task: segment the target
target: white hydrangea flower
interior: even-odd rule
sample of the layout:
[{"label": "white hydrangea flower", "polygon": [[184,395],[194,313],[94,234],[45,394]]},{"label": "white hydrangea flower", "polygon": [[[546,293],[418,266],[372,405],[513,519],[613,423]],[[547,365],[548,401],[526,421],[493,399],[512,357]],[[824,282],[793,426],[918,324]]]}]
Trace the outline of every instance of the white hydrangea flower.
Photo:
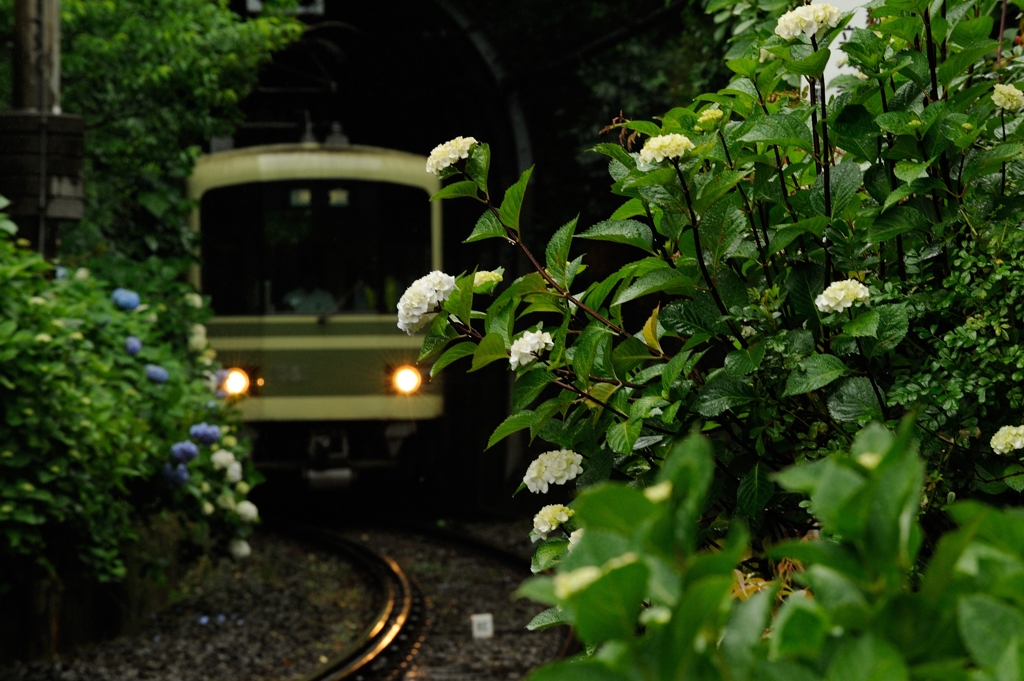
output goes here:
[{"label": "white hydrangea flower", "polygon": [[237,493],[244,496],[249,493],[250,489],[250,485],[244,481],[241,481],[236,484],[235,489]]},{"label": "white hydrangea flower", "polygon": [[1024,93],[1012,85],[1000,84],[996,84],[992,95],[992,99],[996,106],[1007,111],[1015,111],[1024,106]]},{"label": "white hydrangea flower", "polygon": [[582,473],[582,456],[570,450],[561,449],[544,453],[531,463],[523,480],[529,490],[534,493],[547,493],[550,484],[564,484]]},{"label": "white hydrangea flower", "polygon": [[477,271],[474,276],[474,280],[473,285],[475,289],[485,285],[493,283],[494,284],[500,283],[503,279],[502,275],[497,272],[491,271]]},{"label": "white hydrangea flower", "polygon": [[570,533],[569,537],[568,552],[572,552],[578,544],[582,538],[584,533],[584,528],[579,528]]},{"label": "white hydrangea flower", "polygon": [[247,500],[237,503],[236,511],[243,522],[254,522],[258,517],[258,510],[255,504]]},{"label": "white hydrangea flower", "polygon": [[197,308],[203,308],[203,299],[201,295],[195,292],[191,292],[185,294],[184,298],[187,304],[192,307]]},{"label": "white hydrangea flower", "polygon": [[513,370],[521,366],[525,366],[532,362],[541,351],[553,349],[553,340],[550,333],[538,331],[526,331],[520,338],[513,342],[510,351],[510,363]]},{"label": "white hydrangea flower", "polygon": [[990,445],[997,454],[1006,454],[1014,450],[1020,449],[1024,449],[1024,426],[1002,426],[990,440]]},{"label": "white hydrangea flower", "polygon": [[853,278],[833,283],[821,294],[815,299],[815,305],[819,311],[829,313],[841,311],[850,307],[856,302],[868,301],[869,291],[865,285]]},{"label": "white hydrangea flower", "polygon": [[214,513],[215,508],[213,504],[207,500],[202,503],[202,511],[204,515],[210,515]]},{"label": "white hydrangea flower", "polygon": [[722,109],[712,108],[707,108],[699,115],[696,125],[697,127],[702,129],[709,130],[717,126],[724,115]]},{"label": "white hydrangea flower", "polygon": [[234,454],[227,450],[222,449],[212,454],[211,461],[215,469],[227,469],[231,464],[236,462]]},{"label": "white hydrangea flower", "polygon": [[583,590],[602,576],[602,570],[595,566],[584,566],[568,572],[561,572],[555,575],[553,584],[556,597],[560,599],[564,599]]},{"label": "white hydrangea flower", "polygon": [[556,504],[544,506],[536,515],[534,519],[534,531],[542,538],[546,538],[547,534],[556,529],[562,524],[566,522],[574,515],[574,511],[563,505]]},{"label": "white hydrangea flower", "polygon": [[449,297],[456,287],[455,278],[440,271],[434,271],[415,281],[406,291],[398,302],[398,327],[409,335],[411,335],[427,324],[436,316],[435,309]]},{"label": "white hydrangea flower", "polygon": [[693,150],[695,146],[686,135],[673,133],[649,138],[640,153],[637,164],[638,170],[647,171],[653,169],[656,164],[668,159],[679,158],[689,151]]},{"label": "white hydrangea flower", "polygon": [[208,346],[207,332],[206,328],[203,324],[197,323],[192,325],[188,345],[191,350],[195,352],[202,352]]},{"label": "white hydrangea flower", "polygon": [[245,540],[239,539],[234,539],[229,542],[228,551],[236,559],[242,559],[251,555],[251,547]]},{"label": "white hydrangea flower", "polygon": [[426,171],[438,176],[442,170],[462,159],[467,158],[471,147],[478,142],[475,138],[459,136],[452,140],[436,146],[431,152],[426,163]]},{"label": "white hydrangea flower", "polygon": [[821,3],[822,4],[803,5],[781,16],[776,27],[775,32],[778,36],[786,40],[791,40],[802,34],[810,38],[823,28],[833,28],[837,26],[842,16],[841,12],[835,7],[829,4]]},{"label": "white hydrangea flower", "polygon": [[226,479],[228,483],[232,484],[240,482],[243,476],[243,472],[241,463],[237,461],[233,461],[228,466],[226,470]]},{"label": "white hydrangea flower", "polygon": [[217,505],[226,510],[234,510],[236,507],[236,501],[232,494],[222,494],[217,499]]},{"label": "white hydrangea flower", "polygon": [[88,279],[90,275],[90,271],[86,268],[82,267],[77,269],[74,275],[74,278],[79,281],[83,281]]},{"label": "white hydrangea flower", "polygon": [[840,67],[847,66],[849,63],[849,57],[848,53],[844,52],[837,57],[835,62],[835,66]]},{"label": "white hydrangea flower", "polygon": [[644,489],[644,495],[650,502],[659,503],[670,498],[672,494],[673,486],[671,481],[664,481],[660,483]]},{"label": "white hydrangea flower", "polygon": [[35,341],[42,343],[50,343],[53,339],[51,335],[46,333],[40,333],[35,336]]}]

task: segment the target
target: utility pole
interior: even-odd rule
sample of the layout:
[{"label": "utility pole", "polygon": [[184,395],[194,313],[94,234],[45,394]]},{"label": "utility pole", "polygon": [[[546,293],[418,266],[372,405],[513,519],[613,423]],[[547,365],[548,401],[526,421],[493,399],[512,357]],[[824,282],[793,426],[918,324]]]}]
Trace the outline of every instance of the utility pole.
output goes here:
[{"label": "utility pole", "polygon": [[15,0],[15,30],[13,111],[0,115],[0,193],[11,202],[6,210],[19,227],[18,236],[28,239],[46,257],[52,259],[56,253],[58,220],[81,220],[84,206],[83,197],[84,120],[80,117],[62,114],[60,95],[60,0]]}]

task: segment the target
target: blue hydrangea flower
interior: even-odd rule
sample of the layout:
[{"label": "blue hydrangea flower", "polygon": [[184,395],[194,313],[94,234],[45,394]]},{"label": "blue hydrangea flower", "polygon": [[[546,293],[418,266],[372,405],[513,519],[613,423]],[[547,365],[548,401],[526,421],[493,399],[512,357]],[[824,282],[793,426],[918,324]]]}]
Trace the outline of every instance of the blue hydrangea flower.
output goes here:
[{"label": "blue hydrangea flower", "polygon": [[181,463],[186,464],[198,456],[199,450],[196,444],[187,440],[175,443],[171,447],[171,453],[174,459]]},{"label": "blue hydrangea flower", "polygon": [[124,346],[126,352],[131,356],[136,356],[142,350],[142,343],[140,339],[134,336],[129,336],[126,340]]},{"label": "blue hydrangea flower", "polygon": [[146,376],[152,381],[158,383],[165,383],[169,377],[167,370],[160,366],[152,364],[147,364],[145,368]]},{"label": "blue hydrangea flower", "polygon": [[69,275],[67,268],[59,266],[55,269],[55,277],[58,279],[67,279]]},{"label": "blue hydrangea flower", "polygon": [[202,444],[210,445],[216,442],[220,439],[220,428],[216,425],[209,424],[202,422],[192,426],[189,431],[190,436],[197,440]]},{"label": "blue hydrangea flower", "polygon": [[133,310],[138,307],[141,301],[139,293],[122,288],[116,288],[111,296],[111,299],[119,309],[128,311]]},{"label": "blue hydrangea flower", "polygon": [[183,462],[174,467],[169,463],[165,463],[163,469],[163,474],[167,482],[173,486],[183,486],[189,479],[189,473],[187,468]]}]

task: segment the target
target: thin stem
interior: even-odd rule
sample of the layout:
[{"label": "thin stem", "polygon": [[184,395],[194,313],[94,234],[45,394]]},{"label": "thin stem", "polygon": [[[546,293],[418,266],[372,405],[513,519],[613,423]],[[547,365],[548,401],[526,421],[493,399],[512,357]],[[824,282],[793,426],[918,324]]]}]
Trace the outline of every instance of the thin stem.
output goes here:
[{"label": "thin stem", "polygon": [[[772,145],[776,160],[778,173],[780,182],[780,189],[782,193],[784,205],[795,223],[798,221],[797,215],[790,204],[782,164],[782,159],[777,145]],[[753,78],[750,78],[758,98],[758,100],[764,114],[768,117],[769,113],[764,98],[760,92],[756,82]],[[799,186],[795,186],[795,189],[799,190]]]},{"label": "thin stem", "polygon": [[[702,248],[699,235],[699,225],[697,217],[692,205],[692,200],[688,187],[677,160],[672,158],[670,161],[675,169],[678,178],[681,183],[691,222],[695,249],[695,253],[699,268],[720,311],[723,316],[728,316],[729,312],[722,299],[704,261]],[[744,348],[749,346],[731,319],[726,322],[733,334]]]},{"label": "thin stem", "polygon": [[[1006,176],[1006,164],[1004,160],[1001,166],[1001,196],[1005,196]],[[1006,139],[1005,120],[1005,109],[1000,108],[1000,113],[1002,132],[1002,140],[1004,143]],[[1005,0],[1003,10],[1005,19]]]},{"label": "thin stem", "polygon": [[929,66],[931,89],[930,93],[932,101],[938,100],[937,70],[935,45],[933,37],[930,13],[930,6],[922,13],[922,17],[926,31],[926,50]]},{"label": "thin stem", "polygon": [[[832,219],[831,187],[830,182],[830,170],[832,163],[832,152],[828,136],[826,86],[824,75],[817,81],[820,85],[821,133],[825,156],[822,160],[821,167],[823,174],[824,204],[826,218]],[[826,242],[823,246],[825,258],[825,284],[830,283],[832,275],[832,263],[830,251]],[[813,35],[811,39],[813,50],[818,51],[816,39]]]},{"label": "thin stem", "polygon": [[817,123],[817,86],[815,80],[811,77],[807,77],[807,81],[809,85],[810,91],[813,149],[814,161],[816,173],[820,173],[822,169],[821,164],[821,153]]},{"label": "thin stem", "polygon": [[997,50],[996,70],[1002,68],[1002,48],[1005,29],[1007,9],[1007,0],[1002,0],[1002,4],[999,34],[999,40]]},{"label": "thin stem", "polygon": [[[885,401],[879,388],[873,376],[870,371],[870,360],[865,354],[859,337],[855,338],[858,350],[864,361],[865,370],[865,374],[869,381],[879,403],[880,408],[882,411],[883,419],[887,420]],[[851,308],[846,311],[852,322],[853,319],[853,312]]]}]

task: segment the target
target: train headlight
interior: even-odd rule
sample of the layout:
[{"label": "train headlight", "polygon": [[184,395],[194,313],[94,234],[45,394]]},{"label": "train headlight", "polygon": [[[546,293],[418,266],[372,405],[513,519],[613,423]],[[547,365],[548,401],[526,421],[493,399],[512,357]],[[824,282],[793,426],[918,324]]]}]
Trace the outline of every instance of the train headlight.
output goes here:
[{"label": "train headlight", "polygon": [[248,390],[250,383],[247,373],[241,369],[237,368],[231,368],[228,372],[223,382],[223,388],[230,396],[237,396],[243,394]]},{"label": "train headlight", "polygon": [[403,394],[408,395],[413,393],[419,389],[422,383],[422,378],[418,370],[414,367],[406,365],[396,369],[392,377],[392,382],[396,391]]}]

